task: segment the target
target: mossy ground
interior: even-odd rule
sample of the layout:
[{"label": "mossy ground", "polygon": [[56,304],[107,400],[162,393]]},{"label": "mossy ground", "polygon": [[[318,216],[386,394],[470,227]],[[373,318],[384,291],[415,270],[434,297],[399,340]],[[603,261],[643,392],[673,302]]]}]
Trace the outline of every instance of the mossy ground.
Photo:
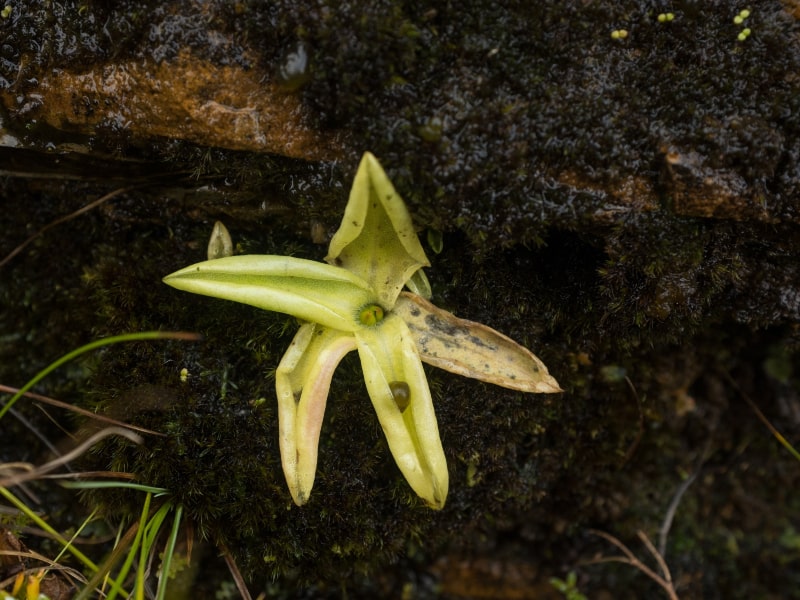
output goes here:
[{"label": "mossy ground", "polygon": [[[211,28],[240,33],[268,66],[302,42],[310,53],[310,75],[296,91],[318,115],[320,127],[347,129],[354,155],[336,164],[310,164],[162,141],[137,144],[120,132],[101,130],[89,145],[159,163],[160,185],[137,189],[45,234],[0,271],[0,382],[17,385],[45,364],[89,339],[139,329],[185,329],[205,335],[201,343],[160,342],[107,349],[47,379],[47,393],[170,434],[141,448],[107,442],[90,457],[93,464],[135,472],[146,483],[168,487],[209,543],[224,542],[257,589],[315,597],[399,595],[405,584],[435,596],[424,575],[437,556],[515,555],[536,566],[541,577],[579,569],[579,587],[591,595],[643,597],[659,592],[643,575],[625,566],[581,564],[596,554],[615,551],[586,530],[607,530],[639,550],[634,532],[643,528],[654,540],[681,482],[696,473],[675,514],[665,554],[682,597],[752,598],[798,594],[799,467],[758,420],[743,398],[750,398],[798,446],[798,382],[800,141],[797,24],[779,2],[752,3],[751,37],[738,44],[735,3],[674,2],[675,22],[659,24],[657,3],[543,3],[537,7],[477,3],[420,12],[403,3],[360,5],[210,3]],[[287,253],[319,260],[340,217],[353,171],[364,148],[374,151],[409,204],[418,227],[444,232],[444,246],[429,272],[437,305],[496,328],[534,349],[567,391],[559,398],[525,396],[428,369],[452,482],[447,507],[439,514],[422,507],[394,467],[365,391],[357,361],[348,358],[336,373],[321,440],[319,473],[310,504],[293,508],[279,469],[273,383],[270,376],[297,327],[291,318],[173,291],[160,283],[161,276],[202,259],[214,219],[222,218],[242,253]],[[56,43],[25,46],[52,10],[78,6],[57,2],[32,4],[3,50],[7,70],[32,54],[25,67],[64,66],[121,55],[139,57],[152,23],[166,23],[151,50],[180,41],[202,51],[205,30],[142,3],[97,4],[93,18],[123,15],[118,48],[101,41],[100,21],[57,21],[85,42],[72,54]],[[38,228],[110,190],[72,156],[69,173],[93,182],[3,179],[4,254]],[[721,219],[683,211],[679,189],[666,171],[664,153],[675,151],[703,157],[695,174],[709,179],[718,200],[735,174],[741,200]],[[4,457],[35,459],[42,450],[6,416],[2,440]],[[136,495],[87,496],[116,519],[138,508]],[[30,147],[45,147],[44,133],[19,115],[10,123]],[[640,204],[620,191],[644,183]],[[609,32],[624,26],[630,32],[625,41],[610,40]],[[209,590],[224,575],[208,570]],[[52,437],[62,435],[31,414]]]},{"label": "mossy ground", "polygon": [[[791,571],[769,565],[792,563],[797,466],[778,446],[739,396],[748,393],[790,435],[791,423],[781,411],[781,402],[792,404],[795,388],[791,330],[777,326],[759,331],[730,321],[697,319],[684,333],[642,340],[646,332],[632,324],[601,325],[609,311],[597,269],[604,258],[567,236],[542,248],[497,250],[465,261],[466,237],[449,233],[429,275],[439,304],[494,327],[534,347],[568,392],[561,398],[523,396],[428,368],[453,484],[446,508],[440,514],[422,507],[396,470],[367,397],[356,359],[347,359],[336,373],[322,436],[319,472],[311,502],[302,509],[292,506],[279,466],[273,383],[270,376],[297,327],[293,319],[229,303],[174,292],[157,279],[177,267],[202,259],[212,221],[201,207],[170,198],[135,194],[53,230],[6,268],[4,331],[30,331],[29,339],[5,343],[4,377],[19,377],[88,339],[126,331],[158,328],[201,332],[203,343],[156,342],[109,348],[48,381],[49,393],[168,434],[137,448],[125,442],[108,442],[93,452],[87,467],[133,472],[149,484],[167,487],[185,507],[192,526],[213,543],[224,542],[257,588],[276,577],[278,589],[314,589],[318,595],[338,594],[343,586],[355,597],[377,589],[397,591],[441,552],[476,553],[511,546],[549,572],[570,568],[605,547],[585,533],[592,526],[631,540],[638,527],[655,534],[681,479],[701,469],[681,504],[670,537],[668,560],[688,590],[705,593],[776,592],[792,586]],[[295,235],[290,220],[271,217],[255,222],[226,218],[236,243],[248,253],[287,253],[319,259],[325,248]],[[621,568],[582,567],[586,589],[617,589],[619,578],[649,590],[640,576]],[[115,519],[138,509],[139,497],[133,493],[85,496]],[[56,199],[16,208],[14,222],[45,220],[68,207]],[[5,182],[5,193],[48,197],[14,180]],[[53,249],[68,246],[80,240],[67,254]],[[383,568],[395,564],[393,577]]]}]

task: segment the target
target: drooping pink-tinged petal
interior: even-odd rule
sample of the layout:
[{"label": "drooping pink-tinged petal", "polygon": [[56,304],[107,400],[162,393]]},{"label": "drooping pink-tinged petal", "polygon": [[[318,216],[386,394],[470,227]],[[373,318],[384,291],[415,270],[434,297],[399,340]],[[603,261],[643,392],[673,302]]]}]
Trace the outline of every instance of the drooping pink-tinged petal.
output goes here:
[{"label": "drooping pink-tinged petal", "polygon": [[301,326],[276,370],[276,388],[278,399],[279,433],[279,443],[284,474],[294,502],[299,505],[306,503],[313,486],[317,464],[319,438],[332,376],[344,355],[356,348],[356,340],[352,334],[309,323]]},{"label": "drooping pink-tinged petal", "polygon": [[375,326],[363,328],[355,332],[361,364],[369,394],[395,461],[411,487],[431,508],[442,509],[448,492],[448,470],[440,439],[430,391],[417,348],[406,325],[399,316],[391,314]]},{"label": "drooping pink-tinged petal", "polygon": [[537,393],[557,393],[562,391],[556,379],[550,375],[544,363],[527,349],[495,330],[479,323],[459,318],[447,311],[439,308],[414,293],[403,292],[398,299],[393,312],[406,322],[423,361],[436,367],[461,375],[519,391]]}]

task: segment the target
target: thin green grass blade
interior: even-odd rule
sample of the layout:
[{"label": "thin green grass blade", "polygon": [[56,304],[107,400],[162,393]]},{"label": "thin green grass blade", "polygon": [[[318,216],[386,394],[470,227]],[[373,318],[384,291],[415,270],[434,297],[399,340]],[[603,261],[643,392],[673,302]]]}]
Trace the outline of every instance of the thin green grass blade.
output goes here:
[{"label": "thin green grass blade", "polygon": [[156,600],[165,600],[169,579],[171,563],[174,553],[179,529],[181,523],[183,507],[178,504],[173,517],[173,525],[165,548],[164,553],[156,596]]},{"label": "thin green grass blade", "polygon": [[[95,509],[81,524],[76,531],[72,537],[70,538],[69,543],[71,546],[74,541],[81,533],[86,526],[93,521],[99,509]],[[67,553],[67,546],[64,546],[58,554],[57,554],[53,560],[54,563],[57,563],[61,558],[66,551]]]},{"label": "thin green grass blade", "polygon": [[134,588],[136,600],[144,600],[145,586],[145,578],[148,560],[148,557],[156,541],[162,525],[166,517],[173,507],[171,503],[164,503],[150,519],[145,526],[145,531],[140,548],[140,558],[137,567],[137,571],[135,589]]},{"label": "thin green grass blade", "polygon": [[131,489],[151,493],[156,497],[168,493],[168,489],[143,484],[139,484],[127,482],[101,481],[68,481],[60,483],[62,486],[71,489],[98,489],[111,488],[115,489],[122,488]]},{"label": "thin green grass blade", "polygon": [[[115,566],[126,556],[139,529],[138,522],[132,526],[123,534],[119,530],[114,547],[111,552],[100,565],[98,570],[86,584],[82,590],[77,594],[73,600],[88,600],[104,596],[102,591],[99,596],[94,592],[101,587],[105,587],[110,582],[114,583],[111,574]],[[127,592],[123,590],[122,594],[126,597],[130,596]]]},{"label": "thin green grass blade", "polygon": [[135,537],[129,549],[124,562],[117,575],[116,581],[114,581],[105,600],[113,600],[121,590],[120,582],[125,580],[142,541],[145,530],[145,524],[149,511],[152,494],[148,493],[146,496]]},{"label": "thin green grass blade", "polygon": [[0,410],[0,420],[19,399],[35,385],[54,370],[69,361],[89,351],[105,346],[123,342],[138,341],[156,339],[170,339],[196,341],[201,337],[197,334],[186,332],[174,332],[148,331],[112,336],[91,342],[67,353],[43,369],[24,385]]},{"label": "thin green grass blade", "polygon": [[0,487],[0,494],[16,507],[39,527],[48,533],[84,565],[94,572],[98,572],[98,567],[94,562],[72,545],[70,541],[65,538],[8,490],[4,487]]}]

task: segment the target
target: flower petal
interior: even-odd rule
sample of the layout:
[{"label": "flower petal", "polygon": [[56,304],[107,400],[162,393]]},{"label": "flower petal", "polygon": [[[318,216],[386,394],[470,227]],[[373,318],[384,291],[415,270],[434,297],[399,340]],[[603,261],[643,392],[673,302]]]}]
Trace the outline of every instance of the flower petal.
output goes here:
[{"label": "flower petal", "polygon": [[207,249],[207,254],[208,260],[213,260],[233,255],[234,251],[232,239],[229,231],[221,221],[216,221],[213,227]]},{"label": "flower petal", "polygon": [[357,322],[358,310],[376,300],[368,284],[357,276],[343,269],[319,262],[291,257],[270,255],[245,255],[221,258],[188,266],[164,278],[165,283],[180,290],[239,302],[267,310],[286,313],[307,321],[316,322],[341,331],[353,331],[362,325]]},{"label": "flower petal", "polygon": [[418,348],[422,361],[437,367],[464,376],[474,378],[504,387],[525,392],[542,393],[556,393],[562,391],[557,382],[549,373],[542,361],[529,351],[506,336],[484,325],[463,319],[435,306],[423,298],[404,291],[398,299],[393,312],[406,322]]},{"label": "flower petal", "polygon": [[375,157],[367,152],[363,157],[357,171],[341,225],[331,241],[328,256],[324,259],[329,263],[342,267],[366,280],[377,294],[379,302],[387,309],[391,309],[404,284],[420,267],[429,266],[428,260],[415,232],[411,218],[405,205]]},{"label": "flower petal", "polygon": [[414,491],[433,508],[440,509],[444,506],[448,490],[448,470],[440,439],[431,397],[423,367],[416,346],[406,325],[398,316],[390,314],[375,327],[366,327],[355,332],[359,354],[369,394],[392,453],[399,468]]},{"label": "flower petal", "polygon": [[283,470],[292,498],[297,505],[302,505],[307,501],[314,482],[317,463],[319,437],[333,373],[344,355],[356,348],[356,341],[353,335],[314,324],[308,323],[301,326],[276,370],[276,389],[278,398],[279,440]]},{"label": "flower petal", "polygon": [[432,296],[432,292],[430,283],[422,268],[415,271],[412,275],[406,282],[406,287],[413,293],[423,297],[428,300],[430,300]]}]

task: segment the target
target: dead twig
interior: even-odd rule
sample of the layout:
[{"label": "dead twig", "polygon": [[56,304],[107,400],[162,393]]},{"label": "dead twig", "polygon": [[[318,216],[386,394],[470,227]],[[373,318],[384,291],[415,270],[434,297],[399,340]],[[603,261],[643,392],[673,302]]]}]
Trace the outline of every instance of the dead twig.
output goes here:
[{"label": "dead twig", "polygon": [[632,566],[646,575],[664,589],[670,600],[680,600],[675,590],[670,571],[662,556],[654,546],[646,534],[641,530],[637,530],[637,535],[655,560],[661,573],[660,575],[637,558],[631,550],[622,542],[612,535],[602,531],[591,529],[589,532],[608,541],[622,552],[623,556],[600,557],[587,562],[587,564],[596,564],[610,562],[618,562]]},{"label": "dead twig", "polygon": [[252,600],[252,596],[248,589],[245,581],[229,550],[225,544],[219,541],[218,547],[222,554],[230,571],[239,592],[243,600]]},{"label": "dead twig", "polygon": [[132,190],[133,187],[119,188],[109,193],[73,212],[57,219],[44,226],[11,251],[0,263],[1,269],[27,246],[37,238],[42,235],[47,231],[58,225],[77,217],[89,211],[103,203],[119,195]]},{"label": "dead twig", "polygon": [[666,556],[666,547],[668,535],[678,507],[682,498],[685,493],[697,478],[705,462],[712,444],[712,438],[709,437],[702,451],[692,474],[679,486],[670,503],[659,531],[659,540],[658,551],[661,556]]},{"label": "dead twig", "polygon": [[790,453],[795,458],[800,462],[800,454],[784,436],[775,428],[750,397],[744,393],[727,371],[722,372],[728,382],[734,389],[745,401],[756,415],[759,420],[763,423],[772,434]]},{"label": "dead twig", "polygon": [[629,377],[625,375],[625,380],[635,400],[638,411],[638,430],[635,438],[628,448],[619,469],[624,468],[633,457],[644,435],[645,429],[645,425],[644,414],[641,405],[641,401],[635,387]]},{"label": "dead twig", "polygon": [[[25,392],[23,396],[54,406],[66,409],[89,418],[107,423],[114,426],[121,427],[151,435],[166,437],[166,434],[123,422],[106,416],[97,414],[82,408],[45,396],[31,392]],[[5,392],[14,394],[19,392],[20,389],[0,384],[0,392]]]},{"label": "dead twig", "polygon": [[[82,454],[98,441],[112,435],[118,435],[124,437],[137,444],[142,444],[143,438],[139,435],[121,427],[109,427],[94,434],[68,453],[38,467],[31,465],[25,465],[22,473],[15,473],[0,480],[0,487],[10,487],[21,483],[39,478],[43,475],[73,460]],[[15,463],[9,463],[16,467],[21,467]]]}]

